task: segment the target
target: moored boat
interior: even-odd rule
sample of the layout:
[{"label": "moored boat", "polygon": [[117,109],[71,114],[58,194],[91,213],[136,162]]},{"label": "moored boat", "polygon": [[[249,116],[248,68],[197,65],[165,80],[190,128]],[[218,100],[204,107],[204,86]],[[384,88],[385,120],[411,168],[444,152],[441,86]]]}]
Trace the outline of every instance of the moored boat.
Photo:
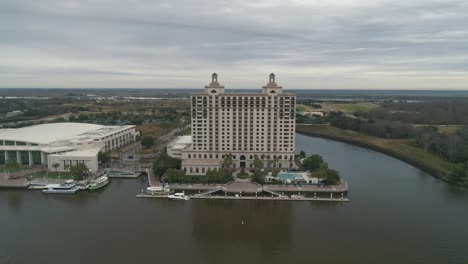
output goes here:
[{"label": "moored boat", "polygon": [[109,178],[105,175],[104,175],[92,180],[91,180],[89,185],[88,186],[88,190],[92,191],[97,190],[105,186],[109,183]]},{"label": "moored boat", "polygon": [[41,190],[46,188],[47,184],[43,183],[30,183],[29,187],[28,188],[28,189],[32,189]]},{"label": "moored boat", "polygon": [[293,195],[295,194],[291,195],[291,199],[303,199],[306,197],[303,195]]},{"label": "moored boat", "polygon": [[177,193],[171,194],[167,196],[169,199],[180,200],[187,200],[191,199],[187,196],[186,196],[184,192],[180,193]]},{"label": "moored boat", "polygon": [[159,195],[166,194],[170,193],[170,189],[168,187],[158,186],[154,186],[150,187],[147,187],[147,193],[153,195]]},{"label": "moored boat", "polygon": [[63,194],[72,194],[76,193],[79,189],[79,188],[75,183],[73,180],[67,180],[65,183],[61,184],[52,184],[46,185],[44,189],[41,191],[44,193]]}]

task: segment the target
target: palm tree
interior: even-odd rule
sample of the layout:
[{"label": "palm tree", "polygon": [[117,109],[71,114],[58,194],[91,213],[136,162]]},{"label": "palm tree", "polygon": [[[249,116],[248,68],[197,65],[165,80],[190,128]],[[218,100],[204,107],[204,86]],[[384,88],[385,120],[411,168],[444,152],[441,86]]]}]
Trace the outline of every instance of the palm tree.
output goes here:
[{"label": "palm tree", "polygon": [[226,154],[224,158],[223,163],[224,167],[228,169],[232,169],[233,162],[233,158],[232,154],[228,153],[230,154]]},{"label": "palm tree", "polygon": [[57,172],[57,168],[61,165],[59,163],[55,163],[53,165],[52,163],[52,167],[56,170],[54,171]]}]

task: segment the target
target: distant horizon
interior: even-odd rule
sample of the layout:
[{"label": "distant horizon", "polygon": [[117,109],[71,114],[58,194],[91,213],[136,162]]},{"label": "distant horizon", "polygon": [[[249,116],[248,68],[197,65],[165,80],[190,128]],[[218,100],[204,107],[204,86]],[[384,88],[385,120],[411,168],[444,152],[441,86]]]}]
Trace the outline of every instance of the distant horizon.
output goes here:
[{"label": "distant horizon", "polygon": [[143,89],[202,87],[208,83],[213,72],[218,73],[220,83],[227,87],[250,88],[265,85],[271,72],[275,72],[278,85],[298,89],[341,89],[366,90],[370,89],[425,90],[468,90],[468,6],[464,0],[359,0],[347,1],[325,0],[273,0],[249,1],[245,0],[227,1],[148,0],[132,1],[125,0],[101,1],[70,1],[45,0],[41,1],[0,1],[0,30],[2,34],[0,41],[0,88],[73,88],[84,89],[137,87]]},{"label": "distant horizon", "polygon": [[[194,88],[174,87],[176,88],[164,88],[150,87],[146,88],[134,87],[135,88],[127,87],[119,87],[117,88],[109,87],[50,87],[0,87],[0,91],[3,90],[13,90],[40,89],[63,90],[171,90],[175,89],[180,90],[197,90],[204,89],[204,87]],[[315,91],[468,91],[468,88],[414,88],[410,89],[400,88],[388,88],[384,89],[376,88],[291,88],[282,86],[284,90],[295,90],[306,91],[310,90]],[[254,88],[233,88],[225,87],[226,90],[258,90],[262,87]]]}]

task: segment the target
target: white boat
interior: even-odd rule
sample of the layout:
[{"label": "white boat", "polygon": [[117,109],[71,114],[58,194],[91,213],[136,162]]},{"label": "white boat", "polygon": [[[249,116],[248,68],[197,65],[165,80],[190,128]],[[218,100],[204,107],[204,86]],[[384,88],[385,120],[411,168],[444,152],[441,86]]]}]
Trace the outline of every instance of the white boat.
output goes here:
[{"label": "white boat", "polygon": [[177,193],[171,194],[167,196],[169,199],[180,200],[189,200],[190,198],[184,194],[184,192],[180,193]]},{"label": "white boat", "polygon": [[171,190],[167,187],[159,186],[155,186],[151,187],[147,187],[147,193],[153,195],[164,194],[168,194],[170,191]]},{"label": "white boat", "polygon": [[90,181],[90,183],[88,187],[88,190],[92,191],[97,190],[105,186],[109,183],[109,178],[105,175],[104,175]]},{"label": "white boat", "polygon": [[41,190],[45,188],[46,188],[47,184],[39,183],[30,183],[29,187],[28,188],[28,189],[32,189]]},{"label": "white boat", "polygon": [[303,199],[306,197],[303,195],[291,195],[291,199]]},{"label": "white boat", "polygon": [[41,191],[44,193],[66,194],[72,194],[76,193],[79,189],[79,188],[75,183],[73,180],[67,180],[65,183],[61,184],[52,184],[46,185],[44,189]]}]

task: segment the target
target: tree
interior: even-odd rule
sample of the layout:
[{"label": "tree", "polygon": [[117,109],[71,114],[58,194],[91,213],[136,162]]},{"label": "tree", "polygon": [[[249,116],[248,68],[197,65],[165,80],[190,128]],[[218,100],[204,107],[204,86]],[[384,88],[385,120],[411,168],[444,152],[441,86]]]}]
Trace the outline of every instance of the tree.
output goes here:
[{"label": "tree", "polygon": [[448,176],[449,181],[456,183],[460,182],[461,180],[467,176],[467,171],[466,173],[465,166],[461,163],[457,163],[451,171]]},{"label": "tree", "polygon": [[335,185],[339,183],[341,178],[338,171],[337,171],[333,169],[327,169],[326,172],[325,182],[323,182],[327,185]]},{"label": "tree", "polygon": [[254,168],[260,170],[262,169],[264,165],[262,161],[259,159],[257,155],[255,155],[253,165],[254,163]]},{"label": "tree", "polygon": [[52,164],[52,166],[55,170],[57,173],[57,168],[61,165],[59,163],[56,163]]},{"label": "tree", "polygon": [[255,169],[251,179],[252,181],[257,183],[262,184],[264,183],[264,173],[259,169]]},{"label": "tree", "polygon": [[141,143],[145,148],[149,148],[153,146],[154,142],[154,138],[151,136],[143,136],[141,139]]},{"label": "tree", "polygon": [[160,178],[164,175],[169,168],[176,169],[180,169],[181,167],[181,160],[176,158],[170,157],[167,153],[163,153],[155,159],[153,167],[154,174]]},{"label": "tree", "polygon": [[13,159],[9,159],[6,163],[6,167],[9,169],[18,169],[20,167],[19,163],[15,160]]},{"label": "tree", "polygon": [[70,166],[70,169],[69,167],[70,172],[73,176],[75,180],[82,180],[84,175],[87,174],[88,170],[87,166],[83,163],[78,163],[78,164],[74,166]]},{"label": "tree", "polygon": [[100,151],[98,154],[98,159],[99,163],[103,163],[104,164],[110,162],[111,158],[111,156],[109,152],[104,152]]},{"label": "tree", "polygon": [[306,154],[304,150],[300,150],[299,157],[301,159],[306,158]]},{"label": "tree", "polygon": [[313,154],[315,155],[312,155],[303,160],[302,167],[302,169],[311,171],[319,169],[321,164],[323,163],[323,160],[321,156],[317,154]]},{"label": "tree", "polygon": [[232,154],[228,153],[230,154],[226,154],[224,157],[223,163],[223,167],[228,169],[232,169],[233,163],[233,158]]}]

